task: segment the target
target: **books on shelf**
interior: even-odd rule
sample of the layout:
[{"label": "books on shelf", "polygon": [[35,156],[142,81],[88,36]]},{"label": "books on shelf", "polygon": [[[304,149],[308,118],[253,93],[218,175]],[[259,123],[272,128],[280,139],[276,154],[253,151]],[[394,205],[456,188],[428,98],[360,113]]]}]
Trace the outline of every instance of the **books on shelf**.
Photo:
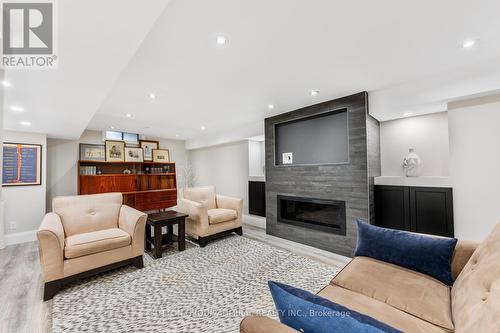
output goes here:
[{"label": "books on shelf", "polygon": [[95,175],[97,174],[97,170],[96,166],[81,166],[80,169],[80,175]]}]

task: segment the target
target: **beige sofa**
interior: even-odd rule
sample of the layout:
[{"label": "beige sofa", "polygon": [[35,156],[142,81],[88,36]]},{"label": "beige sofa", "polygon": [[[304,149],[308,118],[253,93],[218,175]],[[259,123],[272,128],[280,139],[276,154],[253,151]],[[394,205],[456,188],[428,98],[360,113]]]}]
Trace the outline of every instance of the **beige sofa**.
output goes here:
[{"label": "beige sofa", "polygon": [[[439,281],[426,275],[388,263],[365,257],[356,257],[343,269],[317,294],[357,312],[363,313],[404,332],[415,333],[432,333],[455,332],[459,333],[500,332],[500,223],[481,245],[466,241],[458,241],[452,263],[452,272],[456,279],[452,287],[447,286]],[[240,331],[244,333],[292,333],[297,331],[267,317],[261,316],[248,316],[241,322]]]},{"label": "beige sofa", "polygon": [[122,193],[107,193],[105,194],[59,197],[53,199],[53,212],[46,214],[37,232],[41,269],[45,284],[44,291],[44,300],[51,299],[64,283],[114,268],[133,263],[138,268],[143,268],[144,234],[147,215],[130,207],[122,205]]},{"label": "beige sofa", "polygon": [[235,232],[242,236],[242,222],[243,200],[238,198],[233,198],[216,194],[215,186],[204,186],[206,187],[186,188],[180,190],[178,203],[176,210],[183,213],[188,214],[186,232],[191,236],[198,239],[200,246],[203,247],[211,240],[221,236]]}]

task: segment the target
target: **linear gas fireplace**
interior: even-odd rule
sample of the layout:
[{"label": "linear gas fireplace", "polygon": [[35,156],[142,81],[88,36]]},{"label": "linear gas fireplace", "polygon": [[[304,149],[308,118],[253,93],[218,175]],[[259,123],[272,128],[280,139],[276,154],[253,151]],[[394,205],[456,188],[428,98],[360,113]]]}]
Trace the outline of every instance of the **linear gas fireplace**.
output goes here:
[{"label": "linear gas fireplace", "polygon": [[301,227],[342,235],[346,235],[346,208],[345,201],[319,199],[278,195],[277,197],[278,218],[278,222],[285,223]]}]

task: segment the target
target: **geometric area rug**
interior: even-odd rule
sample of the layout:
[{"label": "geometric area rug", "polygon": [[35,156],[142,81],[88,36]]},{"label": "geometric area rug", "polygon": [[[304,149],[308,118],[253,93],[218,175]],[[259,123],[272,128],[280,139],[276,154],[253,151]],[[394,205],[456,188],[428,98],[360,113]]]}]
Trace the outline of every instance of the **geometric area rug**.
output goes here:
[{"label": "geometric area rug", "polygon": [[337,273],[337,268],[320,263],[245,237],[233,236],[209,243],[205,248],[193,246],[182,252],[172,251],[160,259],[146,261],[143,269],[128,267],[116,270],[77,282],[57,294],[53,299],[52,320],[52,332],[239,332],[239,323],[247,314],[261,314],[277,318],[267,284],[268,280],[278,281],[316,293]]}]

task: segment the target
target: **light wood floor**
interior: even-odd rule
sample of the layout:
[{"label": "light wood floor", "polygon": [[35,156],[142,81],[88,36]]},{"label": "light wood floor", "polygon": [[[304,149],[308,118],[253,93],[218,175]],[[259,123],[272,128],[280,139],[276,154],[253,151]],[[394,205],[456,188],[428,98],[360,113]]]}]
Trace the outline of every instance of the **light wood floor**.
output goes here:
[{"label": "light wood floor", "polygon": [[[0,333],[23,333],[50,332],[52,301],[42,302],[43,284],[38,259],[38,249],[35,242],[9,246],[5,249],[0,250]],[[253,239],[287,250],[302,256],[311,258],[326,264],[341,268],[348,262],[349,258],[283,239],[267,235],[264,229],[256,225],[245,224],[243,228],[244,236]]]}]

